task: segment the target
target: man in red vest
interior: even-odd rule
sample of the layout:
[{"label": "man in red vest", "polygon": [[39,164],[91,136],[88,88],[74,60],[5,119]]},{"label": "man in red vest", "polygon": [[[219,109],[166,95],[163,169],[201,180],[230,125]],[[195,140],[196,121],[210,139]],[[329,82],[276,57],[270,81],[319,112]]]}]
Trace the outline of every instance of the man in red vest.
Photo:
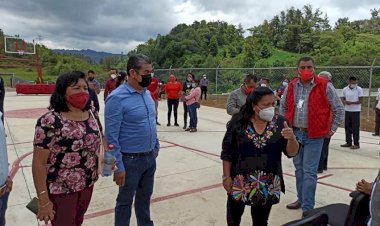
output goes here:
[{"label": "man in red vest", "polygon": [[284,92],[283,96],[280,103],[280,114],[284,115],[289,121],[300,144],[299,154],[292,159],[295,166],[296,183],[298,200],[286,206],[289,209],[297,209],[302,208],[303,216],[307,215],[308,211],[313,210],[315,203],[315,194],[317,182],[317,170],[319,162],[324,139],[326,137],[331,137],[336,131],[339,125],[343,122],[344,116],[344,108],[342,103],[335,90],[334,86],[325,79],[316,76],[314,60],[310,57],[302,57],[298,62],[297,67],[298,77],[292,80]]}]

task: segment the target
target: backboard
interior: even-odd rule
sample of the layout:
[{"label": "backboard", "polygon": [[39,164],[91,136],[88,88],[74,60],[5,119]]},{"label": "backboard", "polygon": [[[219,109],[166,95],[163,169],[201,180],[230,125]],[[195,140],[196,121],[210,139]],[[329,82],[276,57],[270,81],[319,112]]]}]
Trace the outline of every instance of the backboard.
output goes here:
[{"label": "backboard", "polygon": [[36,54],[36,49],[34,41],[33,39],[33,42],[28,42],[21,38],[17,37],[4,36],[4,45],[5,53],[12,53],[21,55],[26,54]]}]

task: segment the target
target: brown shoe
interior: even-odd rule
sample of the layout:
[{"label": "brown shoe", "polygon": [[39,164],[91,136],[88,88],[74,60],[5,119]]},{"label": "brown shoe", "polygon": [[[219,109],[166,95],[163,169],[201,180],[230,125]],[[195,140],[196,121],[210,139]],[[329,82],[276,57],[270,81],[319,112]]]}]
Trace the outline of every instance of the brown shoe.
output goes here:
[{"label": "brown shoe", "polygon": [[356,145],[354,145],[349,148],[351,149],[360,149],[360,146]]},{"label": "brown shoe", "polygon": [[189,131],[192,132],[190,133],[197,132],[197,129],[196,128],[193,128]]},{"label": "brown shoe", "polygon": [[352,145],[347,143],[345,144],[339,146],[341,147],[352,147]]},{"label": "brown shoe", "polygon": [[190,131],[192,129],[189,127],[184,130],[186,131]]},{"label": "brown shoe", "polygon": [[286,208],[289,209],[297,209],[301,208],[302,205],[298,200],[293,203],[287,205]]}]

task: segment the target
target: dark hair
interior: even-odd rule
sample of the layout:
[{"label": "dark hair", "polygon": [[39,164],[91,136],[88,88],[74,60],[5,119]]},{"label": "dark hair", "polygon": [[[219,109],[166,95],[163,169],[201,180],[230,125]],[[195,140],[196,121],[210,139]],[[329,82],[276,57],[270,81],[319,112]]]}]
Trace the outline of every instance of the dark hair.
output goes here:
[{"label": "dark hair", "polygon": [[115,70],[116,72],[117,73],[118,73],[118,69],[114,68],[109,69],[111,70]]},{"label": "dark hair", "polygon": [[267,78],[263,78],[260,80],[265,81],[268,83],[270,83],[270,80]]},{"label": "dark hair", "polygon": [[121,75],[117,77],[116,84],[116,88],[120,86],[123,81],[125,81],[127,74],[125,71],[121,71],[120,74]]},{"label": "dark hair", "polygon": [[246,84],[250,82],[252,80],[256,83],[258,79],[256,75],[251,74],[247,74],[245,77],[244,82]]},{"label": "dark hair", "polygon": [[96,73],[92,70],[88,70],[87,74],[91,74],[90,73],[94,74]]},{"label": "dark hair", "polygon": [[313,61],[312,62],[315,67],[315,62],[313,58],[308,56],[303,56],[305,57],[301,57],[298,61],[297,64],[297,68],[299,66],[301,62]]},{"label": "dark hair", "polygon": [[132,69],[138,70],[141,69],[142,65],[145,64],[150,64],[152,63],[151,59],[147,56],[143,54],[134,54],[129,57],[127,65],[127,72],[129,76],[129,71]]},{"label": "dark hair", "polygon": [[350,76],[349,79],[349,81],[357,81],[358,80],[356,76]]},{"label": "dark hair", "polygon": [[187,75],[191,74],[190,75],[192,76],[192,80],[195,80],[195,77],[193,73],[189,72],[188,72],[186,76],[187,78]]},{"label": "dark hair", "polygon": [[253,109],[252,104],[257,105],[260,100],[261,100],[263,96],[270,95],[274,95],[273,91],[271,90],[267,87],[256,87],[253,92],[247,96],[246,103],[241,107],[240,111],[232,116],[231,120],[227,123],[227,127],[232,126],[236,129],[238,130],[243,129],[247,126],[250,121],[250,119],[255,113]]},{"label": "dark hair", "polygon": [[[57,112],[66,112],[70,111],[66,102],[65,93],[66,95],[66,90],[69,86],[74,85],[78,83],[79,79],[83,79],[86,83],[87,84],[84,73],[80,71],[73,71],[71,72],[62,74],[57,78],[54,91],[51,96],[49,109],[52,109]],[[89,110],[91,107],[91,101],[89,100],[87,104],[83,110]]]}]

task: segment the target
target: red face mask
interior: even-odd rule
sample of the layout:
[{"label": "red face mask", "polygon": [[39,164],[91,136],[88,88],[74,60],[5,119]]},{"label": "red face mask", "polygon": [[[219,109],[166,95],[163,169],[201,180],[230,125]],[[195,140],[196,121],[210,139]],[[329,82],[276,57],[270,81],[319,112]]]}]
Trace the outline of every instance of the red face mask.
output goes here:
[{"label": "red face mask", "polygon": [[247,87],[246,90],[246,94],[248,95],[253,92],[254,88],[252,87]]},{"label": "red face mask", "polygon": [[86,92],[82,92],[74,94],[68,96],[67,101],[69,104],[76,108],[83,110],[85,107],[89,99],[89,94]]},{"label": "red face mask", "polygon": [[312,79],[314,72],[310,70],[308,70],[304,69],[306,70],[301,70],[300,72],[301,80],[306,81],[308,81]]},{"label": "red face mask", "polygon": [[177,79],[173,76],[174,77],[170,76],[169,81],[171,82],[175,82],[176,80]]}]

